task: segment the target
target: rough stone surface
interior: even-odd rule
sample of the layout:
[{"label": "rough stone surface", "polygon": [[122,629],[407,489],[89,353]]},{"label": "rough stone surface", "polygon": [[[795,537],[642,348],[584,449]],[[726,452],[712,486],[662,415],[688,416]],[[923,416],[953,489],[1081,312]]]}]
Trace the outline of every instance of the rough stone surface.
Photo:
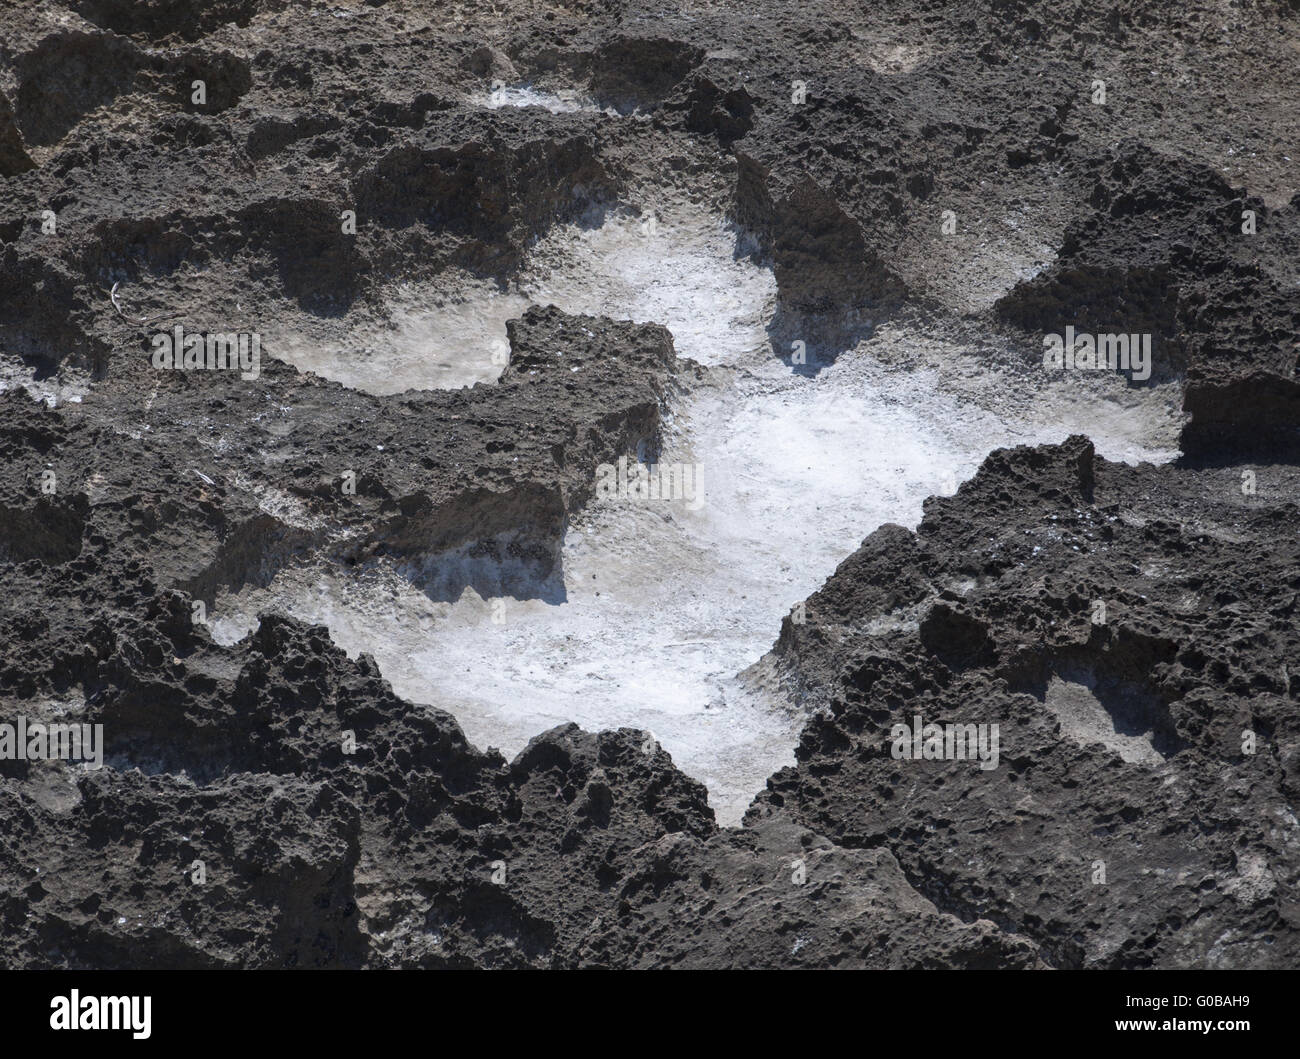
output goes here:
[{"label": "rough stone surface", "polygon": [[[105,768],[0,759],[0,965],[8,967],[1285,967],[1300,961],[1300,471],[1300,221],[1295,4],[882,3],[544,4],[386,0],[10,0],[0,14],[0,367],[0,460],[0,718],[104,724]],[[590,500],[595,466],[657,439],[683,362],[664,327],[534,308],[509,325],[509,364],[498,383],[376,397],[288,366],[267,347],[256,387],[231,372],[156,372],[148,336],[181,321],[228,329],[279,317],[329,323],[377,311],[388,284],[464,272],[504,281],[548,228],[609,209],[629,183],[699,177],[772,265],[779,291],[773,350],[804,333],[830,358],[898,307],[1022,337],[1074,325],[1154,333],[1157,377],[1182,382],[1188,420],[1176,464],[1127,466],[1096,457],[1090,440],[994,452],[954,496],[931,499],[917,532],[887,525],[872,535],[774,636],[772,660],[791,699],[809,713],[793,766],[772,776],[738,829],[718,828],[703,789],[640,731],[540,733],[514,761],[470,745],[449,713],[396,698],[368,655],[351,661],[322,628],[269,613],[246,641],[222,647],[198,619],[220,590],[267,583],[293,557],[486,556],[540,577],[555,574],[564,520]],[[923,721],[999,724],[1001,765],[892,758],[891,726]],[[496,81],[572,92],[591,105],[564,110],[479,105]],[[346,209],[362,218],[353,237],[339,230]]]}]

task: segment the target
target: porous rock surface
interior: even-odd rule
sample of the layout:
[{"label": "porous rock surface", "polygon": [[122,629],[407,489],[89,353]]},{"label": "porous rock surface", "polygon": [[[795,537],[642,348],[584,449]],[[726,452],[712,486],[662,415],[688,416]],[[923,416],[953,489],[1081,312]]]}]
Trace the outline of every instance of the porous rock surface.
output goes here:
[{"label": "porous rock surface", "polygon": [[[1284,967],[1300,958],[1300,598],[1297,134],[1295,5],[918,2],[694,5],[134,0],[14,0],[0,14],[0,352],[10,385],[0,400],[0,716],[104,724],[105,768],[0,760],[0,961],[6,967]],[[612,205],[629,183],[709,172],[731,191],[717,205],[752,232],[779,285],[774,352],[794,333],[818,334],[826,357],[897,306],[1033,334],[1071,322],[1157,334],[1157,374],[1185,383],[1184,458],[1164,467],[1109,464],[1080,436],[1058,446],[995,451],[955,496],[931,499],[918,530],[881,527],[774,636],[773,660],[807,720],[794,766],[772,776],[738,829],[717,827],[704,790],[643,732],[542,732],[514,761],[470,745],[449,713],[396,698],[367,655],[351,661],[321,628],[273,614],[237,645],[216,644],[200,618],[220,590],[265,583],[294,555],[430,557],[459,549],[553,571],[565,518],[589,500],[596,466],[656,438],[681,362],[666,329],[536,308],[511,323],[509,363],[499,383],[376,397],[266,358],[255,387],[231,373],[154,371],[147,336],[178,321],[250,323],[295,312],[326,321],[366,310],[391,278],[427,279],[456,268],[502,280],[548,227]],[[890,729],[914,718],[1000,725],[1001,765],[893,758]],[[498,82],[574,90],[593,105],[564,112],[476,104]],[[989,247],[1048,247],[1050,263],[1021,276]],[[84,379],[80,400],[35,400],[52,377]],[[957,237],[941,235],[940,210],[958,218]]]}]

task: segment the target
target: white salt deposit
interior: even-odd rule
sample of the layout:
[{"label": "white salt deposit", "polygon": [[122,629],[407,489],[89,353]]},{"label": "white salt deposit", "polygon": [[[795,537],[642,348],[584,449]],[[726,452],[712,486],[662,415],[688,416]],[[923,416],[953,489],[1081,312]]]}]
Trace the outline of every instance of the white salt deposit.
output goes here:
[{"label": "white salt deposit", "polygon": [[[255,625],[258,610],[279,609],[320,624],[350,653],[371,652],[398,694],[454,712],[472,741],[515,754],[538,732],[570,720],[589,730],[626,727],[650,731],[687,773],[705,782],[721,822],[735,823],[771,771],[789,763],[801,718],[762,688],[736,677],[768,651],[789,608],[816,590],[862,539],[886,521],[915,526],[926,496],[953,491],[995,446],[1059,441],[1072,432],[1090,433],[1102,454],[1117,459],[1169,460],[1176,452],[1178,388],[1128,390],[1121,379],[1002,374],[990,360],[907,327],[886,328],[814,375],[797,374],[772,355],[764,328],[775,307],[772,273],[735,254],[736,235],[716,219],[693,211],[646,212],[639,217],[613,216],[602,225],[556,229],[533,249],[529,267],[509,294],[471,287],[454,303],[405,311],[384,357],[388,379],[432,378],[425,347],[487,348],[504,333],[504,319],[529,301],[669,326],[679,353],[718,368],[672,405],[662,461],[699,464],[705,503],[604,499],[576,516],[563,545],[563,571],[551,584],[494,602],[467,588],[455,602],[436,601],[391,566],[359,572],[311,568],[283,571],[269,588],[220,599],[213,616],[214,635],[231,643]],[[474,374],[465,364],[441,377],[464,380]]]}]

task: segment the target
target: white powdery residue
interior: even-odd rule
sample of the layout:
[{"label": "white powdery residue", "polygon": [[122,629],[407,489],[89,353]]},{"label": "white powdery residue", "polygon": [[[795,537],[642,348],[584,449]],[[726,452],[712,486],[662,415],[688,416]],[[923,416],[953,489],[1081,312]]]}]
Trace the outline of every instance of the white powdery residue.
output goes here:
[{"label": "white powdery residue", "polygon": [[459,276],[455,295],[432,290],[394,292],[385,304],[386,322],[351,329],[345,337],[327,334],[271,333],[265,342],[269,352],[299,368],[359,390],[386,396],[409,390],[455,389],[497,381],[507,361],[506,321],[521,315],[530,305],[526,298],[500,290],[494,283]]},{"label": "white powdery residue", "polygon": [[528,569],[456,553],[400,568],[380,565],[360,574],[334,568],[285,570],[270,587],[217,600],[213,636],[230,643],[254,626],[258,612],[278,608],[328,628],[350,654],[370,653],[399,696],[452,711],[472,742],[514,754],[547,728],[572,721],[591,731],[624,727],[650,731],[684,772],[704,782],[721,823],[735,824],[771,772],[789,763],[802,718],[782,699],[739,677],[769,650],[789,609],[818,589],[865,537],[887,522],[916,527],[927,496],[952,493],[995,447],[1061,441],[1071,433],[1087,433],[1110,458],[1161,460],[1175,455],[1178,423],[1169,392],[1126,389],[1122,380],[1059,378],[1004,372],[996,356],[979,358],[917,327],[890,326],[810,376],[793,372],[773,356],[766,337],[776,294],[772,272],[736,255],[737,235],[716,217],[691,207],[664,207],[635,217],[611,214],[599,225],[557,227],[534,247],[515,291],[505,293],[468,283],[457,300],[401,308],[390,373],[442,336],[459,337],[462,354],[504,337],[504,320],[532,301],[582,313],[667,325],[679,354],[718,367],[667,410],[662,462],[695,465],[704,503],[598,498],[574,517],[563,542],[561,573],[533,582]]},{"label": "white powdery residue", "polygon": [[736,254],[738,233],[713,214],[684,207],[665,207],[661,213],[648,210],[643,217],[610,216],[598,229],[567,226],[555,230],[532,251],[533,267],[520,283],[521,289],[537,304],[552,303],[570,313],[596,315],[664,325],[672,332],[677,353],[707,365],[733,362],[763,344],[777,289],[772,271]]},{"label": "white powdery residue", "polygon": [[677,354],[708,364],[733,362],[763,342],[776,292],[772,271],[736,255],[737,233],[714,214],[682,205],[640,218],[610,213],[597,228],[580,224],[557,226],[532,248],[526,266],[510,288],[460,273],[448,273],[433,284],[392,292],[385,303],[382,322],[344,327],[314,323],[310,329],[271,328],[263,343],[269,353],[300,368],[358,390],[385,395],[411,390],[459,388],[497,381],[508,359],[506,322],[523,315],[530,305],[554,305],[567,312],[666,325],[673,333]]},{"label": "white powdery residue", "polygon": [[[585,112],[601,112],[602,108],[586,97],[574,91],[551,92],[528,85],[508,86],[499,85],[488,92],[471,96],[471,103],[491,109],[533,107],[541,107],[555,114]],[[612,115],[616,112],[606,111]]]}]

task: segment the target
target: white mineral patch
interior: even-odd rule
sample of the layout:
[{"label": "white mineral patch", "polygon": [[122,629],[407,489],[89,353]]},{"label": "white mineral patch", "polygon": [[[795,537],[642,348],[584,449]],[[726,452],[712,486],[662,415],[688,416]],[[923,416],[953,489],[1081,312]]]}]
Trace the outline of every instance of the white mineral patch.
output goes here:
[{"label": "white mineral patch", "polygon": [[[353,655],[370,652],[399,695],[452,711],[475,743],[514,754],[542,730],[572,720],[589,730],[628,727],[652,732],[684,771],[706,783],[721,822],[734,824],[773,770],[790,763],[801,716],[764,688],[736,676],[765,655],[791,607],[815,591],[863,538],[887,521],[915,527],[927,495],[951,492],[997,446],[1060,441],[1075,431],[1090,434],[1102,454],[1114,459],[1163,461],[1176,455],[1178,388],[1129,390],[1120,378],[1003,371],[987,350],[977,354],[913,326],[886,327],[814,375],[798,374],[773,356],[764,330],[775,306],[771,272],[735,255],[736,235],[717,219],[693,213],[647,211],[640,217],[610,217],[603,225],[557,229],[534,249],[517,295],[574,311],[664,323],[673,332],[678,353],[717,367],[671,406],[663,461],[699,464],[705,502],[603,499],[576,516],[563,545],[563,572],[552,583],[494,602],[467,588],[454,602],[437,601],[392,567],[285,571],[268,589],[220,599],[212,617],[215,636],[230,643],[254,626],[258,611],[277,609],[329,626],[333,639]],[[478,327],[485,342],[514,296],[478,291],[454,306],[467,333]],[[403,357],[418,358],[419,340],[393,344],[388,371],[401,378]],[[402,334],[449,334],[427,315]],[[450,567],[440,580],[464,583]]]},{"label": "white mineral patch", "polygon": [[503,370],[507,348],[506,321],[522,315],[530,304],[553,304],[567,311],[664,324],[674,332],[678,354],[711,364],[735,359],[762,341],[775,288],[771,272],[735,255],[737,233],[720,220],[697,210],[676,210],[661,217],[648,208],[641,217],[620,213],[599,216],[588,223],[558,226],[531,249],[526,267],[508,288],[461,273],[448,273],[435,285],[403,284],[388,293],[380,318],[356,324],[299,320],[293,326],[269,327],[263,343],[268,353],[306,370],[350,387],[381,395],[495,382]]},{"label": "white mineral patch", "polygon": [[[507,86],[498,84],[489,91],[471,97],[471,102],[489,109],[536,107],[541,107],[555,114],[583,112],[601,112],[601,108],[586,96],[573,90],[550,91],[529,85]],[[617,113],[610,109],[609,114]]]},{"label": "white mineral patch", "polygon": [[389,295],[384,319],[348,330],[344,338],[322,326],[311,332],[272,333],[264,343],[269,351],[299,368],[354,388],[381,395],[400,393],[406,390],[454,389],[497,380],[507,360],[506,321],[520,315],[529,306],[526,298],[500,290],[495,284],[463,276],[458,279],[456,293],[402,285]]},{"label": "white mineral patch", "polygon": [[662,323],[672,331],[677,354],[707,364],[725,363],[748,354],[763,343],[777,286],[771,272],[736,254],[739,233],[720,219],[696,210],[646,208],[640,217],[613,214],[598,226],[566,226],[555,230],[535,248],[519,288],[536,304],[553,304],[570,313],[600,315],[643,323]]},{"label": "white mineral patch", "polygon": [[0,392],[13,388],[23,387],[32,398],[53,408],[68,404],[80,403],[91,390],[90,378],[76,372],[62,370],[56,374],[46,375],[16,359],[6,357],[0,361]]}]

